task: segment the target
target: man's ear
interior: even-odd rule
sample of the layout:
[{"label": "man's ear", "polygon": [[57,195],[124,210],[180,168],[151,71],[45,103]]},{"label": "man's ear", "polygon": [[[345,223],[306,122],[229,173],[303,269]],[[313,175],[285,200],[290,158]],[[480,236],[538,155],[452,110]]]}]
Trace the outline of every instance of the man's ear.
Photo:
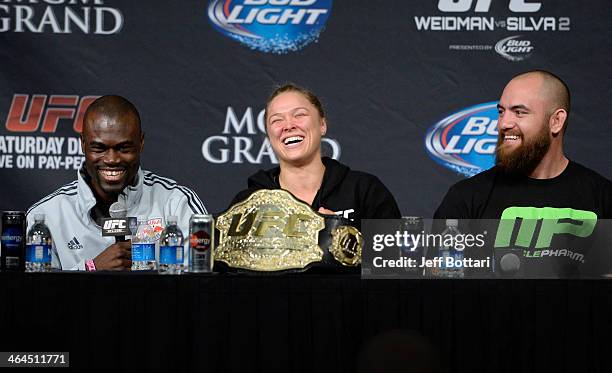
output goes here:
[{"label": "man's ear", "polygon": [[566,122],[567,118],[567,111],[564,109],[556,109],[551,115],[549,119],[549,127],[552,134],[556,136],[562,131]]}]

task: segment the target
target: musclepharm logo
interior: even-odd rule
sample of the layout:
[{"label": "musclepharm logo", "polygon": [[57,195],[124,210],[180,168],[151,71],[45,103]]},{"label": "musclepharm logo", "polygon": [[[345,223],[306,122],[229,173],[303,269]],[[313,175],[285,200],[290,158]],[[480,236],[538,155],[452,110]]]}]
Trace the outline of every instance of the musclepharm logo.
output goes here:
[{"label": "musclepharm logo", "polygon": [[296,51],[313,42],[317,41],[331,12],[332,0],[211,0],[208,9],[208,17],[214,26],[216,30],[231,38],[236,40],[252,49],[268,53],[281,54]]},{"label": "musclepharm logo", "polygon": [[493,166],[495,159],[495,149],[498,135],[497,128],[498,116],[497,101],[477,105],[463,109],[446,117],[435,124],[428,130],[425,140],[425,146],[428,153],[436,162],[456,172],[469,177],[481,172]]},{"label": "musclepharm logo", "polygon": [[[518,219],[520,218],[519,228],[514,245],[520,247],[529,248],[533,240],[537,224],[541,220],[541,228],[534,247],[537,249],[550,247],[551,242],[554,235],[563,234],[567,234],[582,238],[589,237],[594,230],[597,220],[597,216],[594,212],[582,210],[576,210],[569,208],[554,208],[546,207],[542,208],[526,207],[509,207],[503,211],[498,228],[494,246],[498,248],[510,247],[511,243],[511,239]],[[559,222],[563,219],[570,219],[577,223],[567,222]]]},{"label": "musclepharm logo", "polygon": [[503,39],[496,43],[495,47],[495,51],[500,55],[505,58],[511,61],[516,62],[521,61],[530,57],[534,48],[530,40],[520,40],[521,35],[515,35]]}]

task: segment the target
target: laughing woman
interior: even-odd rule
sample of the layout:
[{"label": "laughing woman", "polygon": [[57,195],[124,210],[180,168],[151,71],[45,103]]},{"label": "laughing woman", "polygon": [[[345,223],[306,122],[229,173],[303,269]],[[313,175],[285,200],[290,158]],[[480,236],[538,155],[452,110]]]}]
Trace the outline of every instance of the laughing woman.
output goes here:
[{"label": "laughing woman", "polygon": [[323,108],[319,99],[311,92],[301,87],[291,84],[286,84],[273,91],[266,104],[265,117],[266,128],[270,143],[279,162],[280,166],[266,171],[261,170],[248,178],[248,189],[242,191],[232,200],[232,205],[245,199],[255,191],[261,189],[285,189],[320,213],[341,215],[349,219],[357,228],[361,228],[361,219],[393,219],[401,217],[399,209],[392,195],[378,178],[370,174],[353,170],[337,161],[327,157],[321,157],[321,139],[327,131],[327,125]]}]

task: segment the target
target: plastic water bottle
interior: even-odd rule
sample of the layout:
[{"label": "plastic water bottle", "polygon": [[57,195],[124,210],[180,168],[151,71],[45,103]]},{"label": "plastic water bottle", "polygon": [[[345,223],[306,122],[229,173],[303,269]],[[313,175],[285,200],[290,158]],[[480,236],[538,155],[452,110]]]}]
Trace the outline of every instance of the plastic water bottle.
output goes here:
[{"label": "plastic water bottle", "polygon": [[[411,239],[420,235],[424,232],[424,222],[422,217],[413,217],[403,216],[401,219],[400,231],[402,234],[407,233],[408,240],[401,240],[399,247],[399,254],[400,258],[404,257],[410,259],[416,263],[418,266],[421,262],[424,252],[423,244],[419,242],[418,244]],[[413,267],[404,267],[405,271],[415,275],[420,275],[424,271],[417,266]]]},{"label": "plastic water bottle", "polygon": [[167,225],[161,235],[160,242],[159,266],[158,271],[161,274],[179,274],[183,273],[184,267],[184,240],[183,235],[180,229],[177,225],[177,216],[169,216],[167,219]]},{"label": "plastic water bottle", "polygon": [[155,233],[153,227],[149,226],[146,219],[138,219],[138,227],[135,235],[132,235],[131,245],[132,257],[132,265],[131,270],[135,271],[148,270],[153,270],[156,268],[155,249]]},{"label": "plastic water bottle", "polygon": [[[453,266],[447,266],[447,258],[452,258],[454,264],[461,263],[463,262],[464,254],[463,250],[458,250],[455,246],[457,245],[446,245],[450,240],[443,239],[450,235],[454,237],[461,234],[458,228],[458,219],[446,219],[446,228],[441,234],[443,238],[441,247],[439,249],[439,256],[442,257],[442,261],[439,273],[441,277],[454,278],[464,278],[464,270],[463,266],[451,265]],[[454,238],[452,242],[455,242]]]},{"label": "plastic water bottle", "polygon": [[45,214],[36,214],[34,217],[35,223],[27,233],[26,242],[25,267],[25,272],[49,272],[51,268],[51,264],[52,260],[51,253],[53,243],[51,234],[48,228],[44,222],[45,218]]}]

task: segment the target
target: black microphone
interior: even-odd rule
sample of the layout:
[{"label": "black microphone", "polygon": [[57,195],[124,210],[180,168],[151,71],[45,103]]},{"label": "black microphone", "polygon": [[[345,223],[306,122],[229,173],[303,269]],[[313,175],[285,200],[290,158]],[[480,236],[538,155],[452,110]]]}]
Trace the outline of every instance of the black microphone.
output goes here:
[{"label": "black microphone", "polygon": [[507,278],[523,278],[525,275],[525,270],[523,260],[523,249],[501,249],[497,248],[495,253],[496,261],[495,265],[496,267],[496,277]]},{"label": "black microphone", "polygon": [[[127,209],[124,203],[117,201],[112,204],[109,209],[109,214],[114,221],[115,225],[118,223],[122,225],[124,229],[127,225],[127,218],[126,220],[127,213]],[[115,234],[108,234],[115,236],[115,242],[117,243],[122,242],[126,242],[125,231],[120,232],[121,228],[115,230]]]},{"label": "black microphone", "polygon": [[500,269],[505,273],[509,275],[511,274],[515,274],[519,271],[520,267],[520,258],[514,253],[507,253],[501,257],[500,262]]}]

